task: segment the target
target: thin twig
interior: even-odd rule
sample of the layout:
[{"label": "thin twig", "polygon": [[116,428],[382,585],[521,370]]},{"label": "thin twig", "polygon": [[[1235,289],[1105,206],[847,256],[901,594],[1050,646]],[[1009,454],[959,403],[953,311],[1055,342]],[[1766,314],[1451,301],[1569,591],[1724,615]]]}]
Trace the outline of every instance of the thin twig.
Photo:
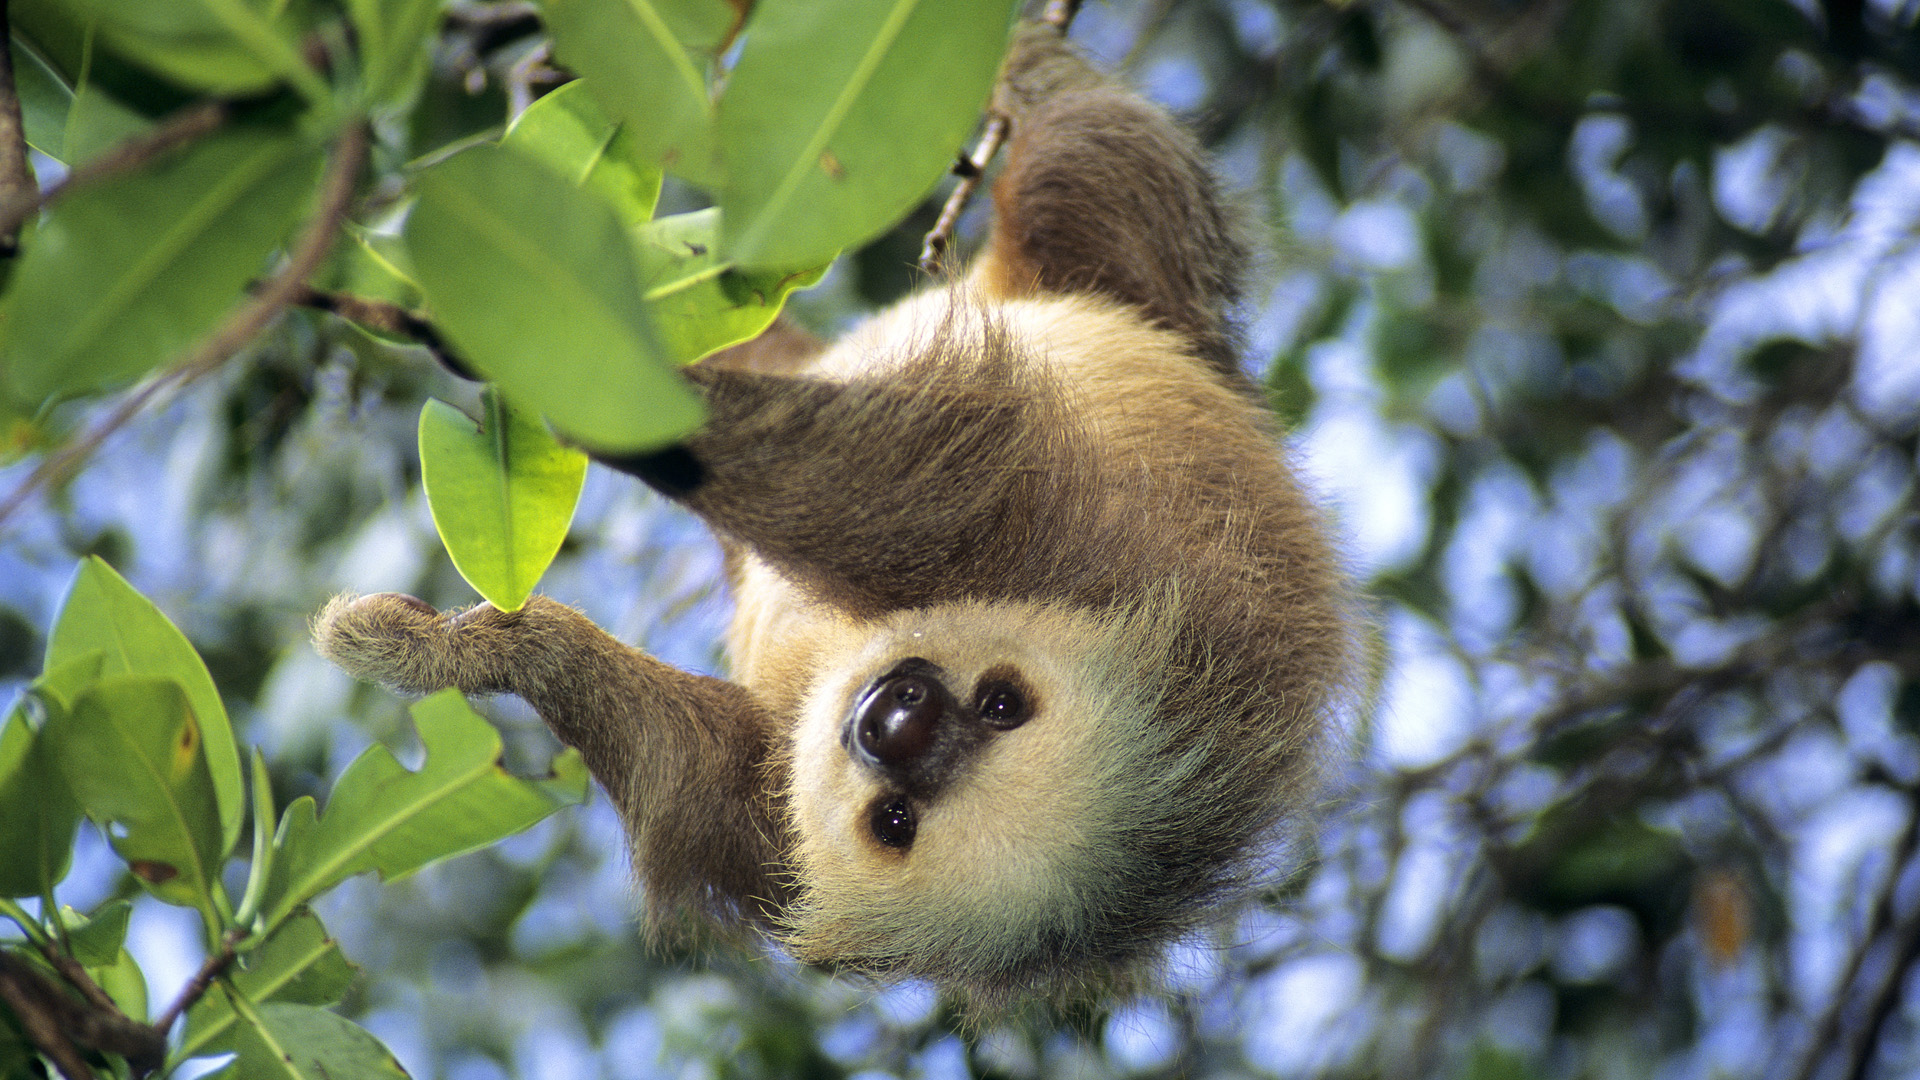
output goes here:
[{"label": "thin twig", "polygon": [[[0,207],[24,205],[37,197],[37,185],[27,154],[21,106],[17,92],[10,48],[3,47],[10,41],[10,24],[7,0],[0,0]],[[19,225],[0,230],[0,257],[10,257],[17,253]]]},{"label": "thin twig", "polygon": [[483,381],[451,348],[429,320],[397,304],[353,295],[304,287],[294,296],[293,304],[331,313],[370,329],[393,336],[404,337],[428,349],[438,363],[453,374],[469,381]]},{"label": "thin twig", "polygon": [[228,106],[222,101],[203,101],[172,114],[151,130],[124,140],[97,157],[75,168],[35,198],[31,189],[16,201],[0,200],[0,234],[14,234],[26,220],[66,193],[144,166],[172,149],[196,140],[219,128],[229,116]]},{"label": "thin twig", "polygon": [[77,990],[95,1007],[117,1011],[119,1007],[87,973],[84,967],[73,957],[49,944],[35,942],[37,950],[62,978]]},{"label": "thin twig", "polygon": [[37,490],[70,477],[108,439],[164,390],[180,388],[217,369],[247,344],[291,304],[327,254],[345,216],[367,153],[367,137],[363,125],[351,124],[336,139],[332,160],[322,186],[318,207],[284,265],[185,358],[129,395],[109,416],[83,436],[47,457],[0,505],[0,524],[4,524]]},{"label": "thin twig", "polygon": [[[984,178],[986,170],[1008,137],[1011,126],[1009,118],[995,110],[988,117],[981,135],[972,152],[958,157],[951,171],[961,179],[946,201],[936,222],[926,235],[918,261],[920,269],[929,274],[939,274],[943,268],[943,258],[951,245],[958,220]],[[1065,35],[1080,5],[1080,0],[1050,0],[1039,22]]]},{"label": "thin twig", "polygon": [[202,998],[215,980],[232,965],[236,957],[236,945],[246,935],[236,928],[223,936],[220,949],[205,960],[200,968],[169,1007],[154,1023],[153,1027],[164,1035],[185,1011]]}]

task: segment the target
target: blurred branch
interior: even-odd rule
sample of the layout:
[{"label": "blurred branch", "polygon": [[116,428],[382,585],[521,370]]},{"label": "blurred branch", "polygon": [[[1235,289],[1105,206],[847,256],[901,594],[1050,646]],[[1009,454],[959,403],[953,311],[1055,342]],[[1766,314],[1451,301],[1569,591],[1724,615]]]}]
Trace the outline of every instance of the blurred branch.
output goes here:
[{"label": "blurred branch", "polygon": [[61,180],[35,196],[31,190],[15,201],[0,200],[0,235],[14,235],[26,220],[68,192],[144,166],[173,149],[203,137],[223,125],[229,116],[229,107],[222,101],[204,101],[178,111],[147,132],[126,139],[95,158],[76,167]]},{"label": "blurred branch", "polygon": [[164,391],[184,387],[220,367],[292,304],[327,254],[345,218],[358,178],[367,158],[368,138],[363,124],[349,124],[335,141],[332,158],[321,186],[317,208],[283,266],[185,358],[132,393],[102,421],[83,436],[48,456],[0,505],[0,524],[4,524],[38,489],[68,480],[102,444]]},{"label": "blurred branch", "polygon": [[426,348],[440,365],[454,375],[469,381],[483,381],[481,377],[454,352],[429,320],[396,304],[335,292],[328,292],[303,286],[293,298],[293,304],[331,313],[367,328],[392,336],[406,338]]},{"label": "blurred branch", "polygon": [[[12,61],[10,21],[7,0],[0,0],[0,207],[26,205],[37,199],[38,189],[28,156],[20,101],[17,92]],[[19,223],[0,231],[0,259],[17,254]]]}]

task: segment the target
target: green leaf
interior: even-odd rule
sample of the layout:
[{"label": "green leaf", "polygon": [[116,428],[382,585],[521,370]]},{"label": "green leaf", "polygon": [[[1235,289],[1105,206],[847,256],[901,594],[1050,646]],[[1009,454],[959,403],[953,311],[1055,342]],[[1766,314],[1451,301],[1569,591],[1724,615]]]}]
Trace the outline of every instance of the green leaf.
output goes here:
[{"label": "green leaf", "polygon": [[[419,286],[413,279],[409,257],[399,236],[373,232],[355,224],[347,223],[324,268],[313,280],[317,286],[361,298],[388,302],[408,310],[418,309],[424,302]],[[416,344],[413,339],[352,323],[357,328],[380,340],[402,345]]]},{"label": "green leaf", "polygon": [[473,588],[500,610],[513,611],[522,606],[563,543],[585,481],[587,457],[558,443],[539,420],[509,407],[491,386],[481,395],[485,417],[478,423],[450,404],[430,399],[421,410],[418,436],[423,485],[435,525],[457,569]]},{"label": "green leaf", "polygon": [[88,916],[83,916],[69,908],[63,909],[61,915],[67,927],[67,937],[73,957],[87,967],[104,967],[113,965],[122,953],[132,908],[131,900],[119,900],[108,904]]},{"label": "green leaf", "polygon": [[246,809],[239,757],[229,718],[204,663],[187,639],[164,614],[99,557],[88,557],[77,572],[50,637],[45,666],[50,672],[90,653],[102,654],[101,675],[129,674],[158,676],[175,681],[186,693],[204,745],[204,754],[218,800],[221,843],[218,854],[222,859],[237,841]]},{"label": "green leaf", "polygon": [[64,127],[64,144],[54,156],[71,167],[89,162],[125,140],[151,131],[154,126],[150,120],[120,102],[97,85],[87,84],[76,88]]},{"label": "green leaf", "polygon": [[376,103],[405,97],[428,58],[433,20],[440,7],[438,0],[347,0],[347,8],[355,29],[358,52],[362,59],[367,99]]},{"label": "green leaf", "polygon": [[726,0],[541,0],[542,16],[551,36],[557,61],[580,76],[608,116],[622,120],[636,156],[696,183],[717,188],[719,177],[713,139],[713,112],[706,74],[738,17]]},{"label": "green leaf", "polygon": [[[332,1004],[342,998],[354,978],[354,968],[315,916],[302,910],[286,921],[258,948],[244,955],[244,966],[230,976],[230,983],[252,1003],[285,1002],[317,1006]],[[213,1051],[213,1047],[232,1044],[229,1033],[238,1019],[226,994],[211,992],[188,1009],[185,1031],[179,1049],[170,1057],[170,1063]]]},{"label": "green leaf", "polygon": [[18,97],[20,101],[26,141],[32,148],[57,160],[63,160],[68,116],[74,101],[73,91],[39,54],[16,39],[10,45]]},{"label": "green leaf", "polygon": [[586,794],[586,770],[576,752],[568,751],[555,759],[553,779],[532,782],[510,776],[499,763],[502,747],[498,733],[469,708],[457,691],[447,690],[422,700],[410,709],[427,755],[418,772],[406,771],[384,746],[372,746],[350,765],[333,787],[325,816],[316,820],[312,799],[295,799],[282,818],[269,903],[268,925],[277,923],[298,906],[351,875],[376,870],[386,881],[403,877],[432,862],[482,847],[529,827],[558,808],[579,803]]},{"label": "green leaf", "polygon": [[86,964],[85,969],[99,987],[104,990],[124,1014],[131,1018],[144,1021],[148,1017],[149,997],[144,975],[137,962],[127,949],[121,947],[107,964]]},{"label": "green leaf", "polygon": [[741,266],[791,269],[816,265],[886,229],[922,199],[945,173],[979,118],[1006,45],[1012,0],[848,0],[826,5],[809,0],[766,0],[756,6],[741,54],[718,108],[717,129],[726,182],[719,202],[724,211],[724,253]]},{"label": "green leaf", "polygon": [[636,234],[641,281],[661,340],[677,363],[688,364],[718,349],[754,338],[774,320],[790,292],[817,284],[828,267],[828,262],[801,272],[742,271],[717,258],[720,211],[711,209],[661,218],[642,227]]},{"label": "green leaf", "polygon": [[73,0],[110,48],[127,58],[183,86],[221,96],[243,96],[267,90],[284,80],[292,83],[312,101],[326,99],[325,83],[303,59],[298,40],[308,28],[307,4],[285,0],[142,0],[138,4],[119,0]]},{"label": "green leaf", "polygon": [[0,365],[16,396],[34,402],[51,395],[82,392],[134,379],[195,343],[236,302],[306,203],[319,164],[319,152],[300,139],[247,129],[218,134],[151,169],[86,187],[55,204],[16,269],[10,290],[0,305]]},{"label": "green leaf", "polygon": [[[24,697],[13,707],[0,731],[0,897],[44,896],[67,875],[81,810],[47,750],[47,740],[28,723],[28,699]],[[29,687],[28,695],[38,699],[47,717],[67,711],[73,699],[98,677],[103,658],[97,653],[75,658],[49,671]]]},{"label": "green leaf", "polygon": [[349,1077],[359,1080],[407,1076],[391,1052],[370,1033],[338,1015],[311,1005],[277,1002],[254,1005],[222,988],[242,1022],[234,1027],[228,1048],[238,1052],[235,1061],[217,1075],[228,1080],[338,1080]]},{"label": "green leaf", "polygon": [[84,811],[104,828],[114,849],[149,890],[164,901],[199,908],[211,928],[219,923],[212,897],[222,853],[219,817],[200,733],[186,692],[172,679],[146,675],[106,676],[80,697],[70,713],[56,714],[43,731],[50,752]]},{"label": "green leaf", "polygon": [[515,404],[543,414],[568,436],[601,450],[635,450],[657,447],[697,427],[702,415],[699,401],[661,354],[645,315],[630,242],[612,209],[521,154],[482,145],[421,173],[418,199],[404,231],[417,279],[426,294],[436,325],[451,339],[459,355],[502,389]]},{"label": "green leaf", "polygon": [[625,227],[642,225],[652,217],[662,183],[661,170],[636,146],[628,125],[611,121],[592,97],[583,81],[577,80],[560,87],[534,103],[518,116],[501,140],[501,145],[520,151],[609,201]]}]

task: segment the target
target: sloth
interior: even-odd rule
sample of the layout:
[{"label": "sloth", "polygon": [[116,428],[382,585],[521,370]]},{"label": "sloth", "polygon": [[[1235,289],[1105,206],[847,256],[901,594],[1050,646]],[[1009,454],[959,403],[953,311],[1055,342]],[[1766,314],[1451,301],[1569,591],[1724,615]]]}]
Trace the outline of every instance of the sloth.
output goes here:
[{"label": "sloth", "polygon": [[700,515],[723,545],[734,601],[727,680],[683,672],[614,639],[572,608],[538,595],[514,613],[483,606],[447,613],[402,594],[336,598],[315,620],[317,649],[352,675],[408,693],[518,694],[582,757],[623,818],[651,932],[706,925],[755,931],[803,962],[881,980],[928,979],[972,1010],[1079,1001],[1145,987],[1172,944],[1200,933],[1274,874],[1277,852],[1311,820],[1355,665],[1355,610],[1324,521],[1283,458],[1274,424],[1255,386],[1237,367],[1230,319],[1246,250],[1197,143],[1161,111],[1095,71],[1048,27],[1018,31],[993,97],[1011,130],[987,244],[962,277],[911,296],[827,345],[787,321],[685,370],[707,405],[705,426],[679,444],[643,454],[594,454]]}]

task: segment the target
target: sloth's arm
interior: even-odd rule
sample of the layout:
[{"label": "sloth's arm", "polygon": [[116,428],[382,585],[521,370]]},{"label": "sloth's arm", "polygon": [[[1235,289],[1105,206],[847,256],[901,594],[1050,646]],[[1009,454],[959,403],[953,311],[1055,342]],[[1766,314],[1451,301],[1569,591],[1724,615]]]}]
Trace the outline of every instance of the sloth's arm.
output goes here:
[{"label": "sloth's arm", "polygon": [[1240,379],[1225,311],[1235,301],[1246,255],[1235,217],[1223,201],[1199,143],[1161,110],[1090,67],[1049,27],[1024,27],[1015,38],[993,104],[1012,124],[1006,163],[993,188],[995,215],[989,247],[976,262],[972,282],[990,297],[1015,297],[1035,293],[1096,293],[1136,306],[1151,322],[1188,335],[1198,356],[1232,379]]},{"label": "sloth's arm", "polygon": [[775,722],[744,687],[678,670],[611,638],[579,612],[536,595],[519,611],[506,613],[487,605],[445,614],[410,596],[380,594],[332,601],[315,621],[314,638],[320,652],[352,675],[412,695],[453,687],[472,694],[514,693],[529,702],[564,744],[575,746],[632,831],[636,865],[661,913],[681,905],[719,915],[764,918],[785,900],[777,804],[770,792],[770,744]]}]

